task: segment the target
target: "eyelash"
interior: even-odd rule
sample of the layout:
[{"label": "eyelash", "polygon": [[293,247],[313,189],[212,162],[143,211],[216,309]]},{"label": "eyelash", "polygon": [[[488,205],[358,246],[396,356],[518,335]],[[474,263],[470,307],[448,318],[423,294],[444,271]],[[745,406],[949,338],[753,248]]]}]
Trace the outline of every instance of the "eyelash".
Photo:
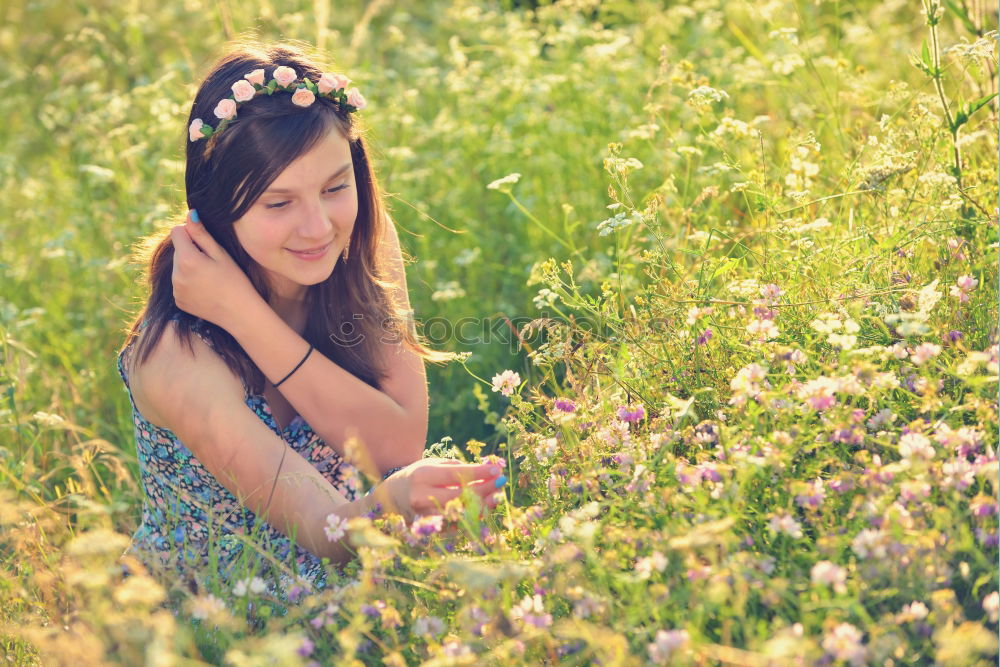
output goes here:
[{"label": "eyelash", "polygon": [[[287,201],[270,204],[266,204],[265,207],[267,209],[280,209],[285,207],[289,202]],[[335,188],[331,188],[326,190],[325,192],[330,193],[334,193],[340,191],[349,187],[348,184],[344,184]]]}]

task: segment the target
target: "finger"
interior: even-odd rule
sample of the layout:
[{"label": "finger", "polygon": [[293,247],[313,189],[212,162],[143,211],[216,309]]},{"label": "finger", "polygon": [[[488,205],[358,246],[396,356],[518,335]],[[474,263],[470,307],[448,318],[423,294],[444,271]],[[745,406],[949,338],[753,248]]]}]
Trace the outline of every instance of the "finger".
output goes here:
[{"label": "finger", "polygon": [[198,250],[184,226],[178,225],[171,229],[170,234],[176,254],[182,255],[189,254]]},{"label": "finger", "polygon": [[453,464],[443,464],[436,466],[423,468],[427,471],[422,476],[421,482],[430,486],[446,486],[461,485],[474,480],[495,479],[502,473],[500,468],[492,464],[476,464],[457,463]]},{"label": "finger", "polygon": [[184,228],[188,233],[195,246],[202,252],[210,257],[215,258],[215,249],[218,247],[214,239],[205,228],[204,224],[194,222],[191,211],[189,210],[186,218],[186,222]]}]

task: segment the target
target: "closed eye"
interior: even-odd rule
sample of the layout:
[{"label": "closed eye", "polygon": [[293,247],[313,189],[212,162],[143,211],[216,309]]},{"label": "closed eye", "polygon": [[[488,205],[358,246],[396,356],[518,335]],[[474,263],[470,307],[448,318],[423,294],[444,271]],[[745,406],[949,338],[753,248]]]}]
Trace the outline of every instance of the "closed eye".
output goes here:
[{"label": "closed eye", "polygon": [[[264,205],[266,209],[278,209],[282,208],[286,206],[291,202],[287,201],[283,201]],[[346,184],[333,188],[329,188],[323,192],[332,194],[349,187],[348,184]]]}]

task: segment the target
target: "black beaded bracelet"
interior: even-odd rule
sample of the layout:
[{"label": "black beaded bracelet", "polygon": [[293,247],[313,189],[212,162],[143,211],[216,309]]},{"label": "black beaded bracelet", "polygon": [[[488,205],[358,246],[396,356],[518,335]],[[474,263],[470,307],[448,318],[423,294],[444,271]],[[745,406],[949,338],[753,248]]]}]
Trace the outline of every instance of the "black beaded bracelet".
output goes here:
[{"label": "black beaded bracelet", "polygon": [[273,385],[276,388],[286,380],[293,374],[297,371],[310,355],[314,348],[311,343],[307,352],[300,362],[293,368],[291,372],[286,375],[283,379]]}]

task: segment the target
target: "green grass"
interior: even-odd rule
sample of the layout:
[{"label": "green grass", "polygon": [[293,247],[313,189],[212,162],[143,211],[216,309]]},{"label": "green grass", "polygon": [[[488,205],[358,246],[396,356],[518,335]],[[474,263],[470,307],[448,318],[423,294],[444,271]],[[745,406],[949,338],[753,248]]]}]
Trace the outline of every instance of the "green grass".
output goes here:
[{"label": "green grass", "polygon": [[[174,656],[213,663],[304,662],[295,650],[308,635],[316,662],[443,664],[466,652],[486,663],[642,664],[664,656],[674,629],[688,634],[669,657],[681,664],[762,664],[856,656],[866,664],[986,664],[997,659],[996,620],[983,601],[997,589],[997,375],[997,102],[993,98],[957,126],[962,105],[989,98],[996,86],[995,16],[966,16],[950,4],[934,27],[912,2],[736,3],[568,2],[534,8],[506,3],[232,3],[13,2],[0,7],[0,145],[0,545],[0,644],[16,665],[76,661],[130,663]],[[406,252],[412,305],[438,348],[472,353],[465,363],[431,366],[431,442],[469,456],[471,438],[508,461],[509,499],[481,525],[471,510],[449,537],[414,546],[391,524],[392,545],[356,525],[360,557],[330,589],[289,609],[212,590],[226,605],[214,634],[191,622],[192,600],[168,581],[122,581],[111,569],[114,541],[95,530],[131,535],[141,508],[131,411],[113,360],[126,322],[145,297],[129,247],[182,215],[184,122],[197,81],[227,40],[252,29],[264,39],[299,39],[323,46],[364,91],[375,162]],[[490,391],[489,379],[508,368],[525,380],[510,398]],[[482,321],[480,340],[440,335],[464,321]],[[965,300],[950,292],[962,275],[978,281]],[[640,403],[644,418],[624,423],[616,411]],[[555,396],[574,400],[574,414],[552,407]],[[815,323],[824,312],[838,315],[839,329]],[[514,172],[518,182],[489,190],[486,185]],[[922,436],[934,447],[932,460],[920,459]],[[812,568],[828,560],[829,585]],[[311,625],[333,603],[328,624]]]}]

